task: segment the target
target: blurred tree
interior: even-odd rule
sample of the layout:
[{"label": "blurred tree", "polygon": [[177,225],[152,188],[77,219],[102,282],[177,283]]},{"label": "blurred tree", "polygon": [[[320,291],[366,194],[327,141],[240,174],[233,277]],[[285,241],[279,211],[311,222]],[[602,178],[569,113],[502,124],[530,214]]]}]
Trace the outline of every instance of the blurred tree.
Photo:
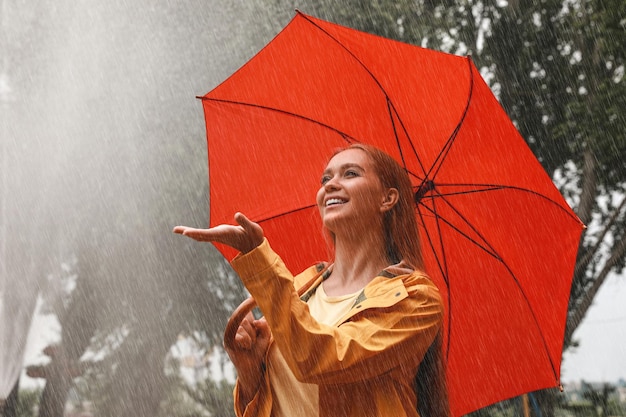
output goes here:
[{"label": "blurred tree", "polygon": [[35,417],[41,393],[41,389],[21,389],[19,395],[19,400],[17,404],[16,408],[15,417]]},{"label": "blurred tree", "polygon": [[609,396],[616,391],[616,387],[608,383],[603,383],[601,387],[594,388],[591,384],[582,381],[583,391],[583,397],[591,402],[592,406],[598,417],[605,417],[611,415],[609,412]]},{"label": "blurred tree", "polygon": [[46,378],[39,405],[39,417],[63,417],[67,398],[73,383],[73,379],[82,374],[87,365],[80,360],[87,350],[96,331],[100,327],[98,313],[101,309],[103,300],[99,295],[99,290],[95,285],[99,261],[94,248],[82,245],[74,262],[64,264],[60,272],[49,276],[49,287],[54,290],[45,292],[47,299],[46,308],[56,316],[61,328],[60,343],[45,347],[44,352],[51,359],[47,365],[28,367],[27,374]]},{"label": "blurred tree", "polygon": [[495,68],[496,81],[500,83],[501,101],[517,123],[521,132],[575,209],[583,222],[588,225],[581,243],[571,296],[565,340],[568,347],[574,331],[582,320],[599,288],[611,272],[622,272],[626,250],[626,205],[623,197],[626,184],[626,170],[623,161],[626,151],[625,124],[626,88],[623,80],[626,4],[621,1],[580,0],[571,2],[543,1],[531,8],[512,1],[507,7],[497,9],[501,17],[493,20],[492,35],[487,38],[485,50]]},{"label": "blurred tree", "polygon": [[228,417],[233,415],[233,385],[226,381],[216,382],[211,379],[207,379],[192,385],[178,376],[171,376],[166,400],[162,406],[160,415],[164,417],[174,415],[180,417],[204,416],[221,417]]},{"label": "blurred tree", "polygon": [[[506,7],[494,8],[492,14],[498,13],[498,18],[492,18],[491,35],[486,39],[485,54],[494,70],[502,104],[517,123],[521,132],[548,172],[555,180],[584,223],[588,225],[581,240],[571,293],[565,337],[565,350],[572,342],[572,335],[581,322],[599,289],[609,274],[622,272],[626,250],[626,200],[624,196],[626,173],[623,160],[626,155],[625,125],[626,91],[623,79],[626,6],[622,1],[581,0],[572,2],[550,1],[535,2],[530,6],[517,1],[510,2]],[[536,393],[544,416],[552,416],[556,392],[548,390]]]},{"label": "blurred tree", "polygon": [[0,417],[15,417],[19,416],[18,411],[19,403],[20,399],[19,386],[19,377],[6,399],[0,399]]},{"label": "blurred tree", "polygon": [[[60,308],[55,310],[62,327],[61,341],[47,370],[49,375],[41,401],[40,415],[59,415],[72,382],[62,371],[62,365],[89,353],[97,360],[87,368],[87,376],[96,375],[89,393],[100,402],[99,415],[156,416],[166,382],[163,371],[165,355],[179,333],[190,329],[204,331],[218,347],[226,317],[245,295],[242,288],[216,252],[207,245],[196,245],[170,233],[173,226],[182,223],[202,226],[207,219],[206,152],[201,107],[192,98],[214,83],[213,72],[219,71],[210,53],[198,54],[216,40],[214,25],[220,21],[217,12],[172,4],[155,7],[147,2],[112,1],[105,3],[90,1],[78,7],[73,2],[38,3],[31,8],[8,7],[10,26],[7,30],[13,88],[19,94],[11,111],[12,156],[23,164],[12,163],[11,194],[18,196],[10,205],[12,222],[7,227],[10,242],[8,271],[20,282],[23,276],[35,276],[42,282],[64,260],[76,257],[75,288],[67,297],[57,291]],[[219,45],[226,47],[237,39],[231,36]],[[221,54],[220,59],[232,59],[237,53]],[[36,297],[37,284],[25,289]],[[58,282],[46,286],[53,293]]]}]

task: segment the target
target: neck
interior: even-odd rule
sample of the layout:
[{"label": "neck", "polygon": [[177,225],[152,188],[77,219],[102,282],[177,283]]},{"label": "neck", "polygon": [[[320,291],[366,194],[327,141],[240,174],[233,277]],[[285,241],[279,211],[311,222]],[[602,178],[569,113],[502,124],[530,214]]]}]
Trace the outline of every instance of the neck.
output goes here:
[{"label": "neck", "polygon": [[371,233],[358,236],[349,236],[335,235],[335,259],[332,274],[324,284],[324,289],[328,295],[341,295],[355,292],[367,285],[379,272],[389,265],[386,253],[384,239],[381,233]]}]

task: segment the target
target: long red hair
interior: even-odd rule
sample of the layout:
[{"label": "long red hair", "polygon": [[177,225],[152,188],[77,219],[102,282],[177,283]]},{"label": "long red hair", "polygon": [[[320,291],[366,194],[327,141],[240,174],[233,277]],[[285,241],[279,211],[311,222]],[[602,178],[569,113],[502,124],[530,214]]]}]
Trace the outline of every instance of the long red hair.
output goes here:
[{"label": "long red hair", "polygon": [[[392,263],[403,261],[411,265],[414,269],[426,272],[423,259],[418,226],[415,213],[414,191],[409,177],[405,169],[391,156],[377,148],[370,145],[357,143],[335,153],[336,154],[346,149],[359,149],[365,152],[373,162],[373,166],[384,188],[394,188],[398,190],[399,196],[398,201],[392,209],[386,212],[383,221],[383,228],[385,235],[385,242],[388,260]],[[446,380],[445,365],[442,352],[442,336],[441,331],[428,350],[420,364],[415,380],[415,384],[418,403],[416,408],[422,417],[449,417],[450,413]]]}]

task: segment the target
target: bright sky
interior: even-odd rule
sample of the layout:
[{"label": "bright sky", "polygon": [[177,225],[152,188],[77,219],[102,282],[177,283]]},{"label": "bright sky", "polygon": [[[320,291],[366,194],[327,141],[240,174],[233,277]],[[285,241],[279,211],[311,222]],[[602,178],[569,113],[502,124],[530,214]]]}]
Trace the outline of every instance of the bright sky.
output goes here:
[{"label": "bright sky", "polygon": [[584,320],[574,334],[574,339],[579,340],[579,347],[569,351],[564,355],[562,366],[562,382],[578,381],[582,379],[588,382],[615,382],[622,378],[626,381],[626,273],[620,276],[610,275],[600,288],[600,289]]}]

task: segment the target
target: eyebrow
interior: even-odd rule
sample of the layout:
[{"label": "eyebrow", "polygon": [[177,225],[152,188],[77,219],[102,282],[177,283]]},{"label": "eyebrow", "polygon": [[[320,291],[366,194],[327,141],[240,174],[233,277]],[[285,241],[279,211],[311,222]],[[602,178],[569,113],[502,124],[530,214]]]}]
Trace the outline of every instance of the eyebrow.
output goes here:
[{"label": "eyebrow", "polygon": [[[353,168],[357,168],[361,170],[361,171],[365,171],[365,169],[360,165],[356,163],[346,163],[342,165],[339,168],[340,171],[345,171],[346,169]],[[328,168],[327,168],[323,171],[322,175],[329,173],[332,170]]]}]

